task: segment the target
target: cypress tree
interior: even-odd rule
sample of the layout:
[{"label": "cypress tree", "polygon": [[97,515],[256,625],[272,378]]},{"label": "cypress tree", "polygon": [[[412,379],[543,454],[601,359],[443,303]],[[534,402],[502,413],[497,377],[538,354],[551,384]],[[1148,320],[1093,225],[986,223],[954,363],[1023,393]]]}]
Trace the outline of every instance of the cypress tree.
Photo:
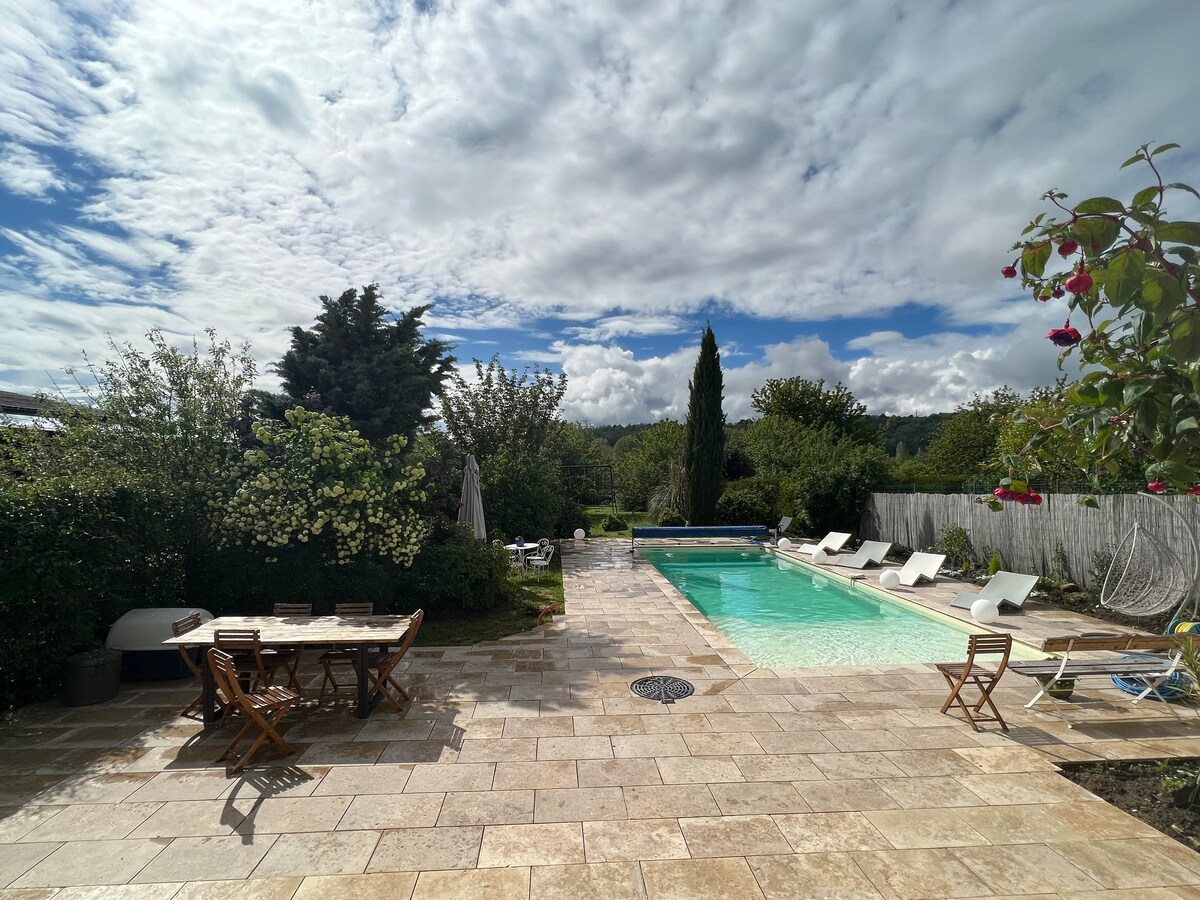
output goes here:
[{"label": "cypress tree", "polygon": [[711,326],[706,326],[692,380],[689,385],[690,392],[684,453],[684,465],[686,474],[689,523],[694,526],[713,524],[721,488],[721,476],[724,457],[725,417],[722,411],[723,380],[717,343]]}]

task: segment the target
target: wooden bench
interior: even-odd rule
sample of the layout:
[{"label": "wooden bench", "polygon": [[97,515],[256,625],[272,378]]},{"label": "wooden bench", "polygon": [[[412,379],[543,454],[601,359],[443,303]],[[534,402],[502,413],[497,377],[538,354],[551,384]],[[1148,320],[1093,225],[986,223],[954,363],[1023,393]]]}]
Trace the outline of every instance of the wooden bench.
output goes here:
[{"label": "wooden bench", "polygon": [[[1192,640],[1185,635],[1104,634],[1046,638],[1041,647],[1043,652],[1062,654],[1060,659],[1010,662],[1008,669],[1017,674],[1041,679],[1041,688],[1024,707],[1031,708],[1044,697],[1049,697],[1057,715],[1070,727],[1071,723],[1059,709],[1059,699],[1050,691],[1059,681],[1090,676],[1115,676],[1135,679],[1145,685],[1145,689],[1130,701],[1135,704],[1152,693],[1174,717],[1179,718],[1178,713],[1159,692],[1159,688],[1179,670],[1184,640]],[[1146,655],[1135,658],[1118,658],[1097,660],[1072,658],[1072,654],[1094,652],[1136,653],[1140,654],[1165,653],[1160,657]]]}]

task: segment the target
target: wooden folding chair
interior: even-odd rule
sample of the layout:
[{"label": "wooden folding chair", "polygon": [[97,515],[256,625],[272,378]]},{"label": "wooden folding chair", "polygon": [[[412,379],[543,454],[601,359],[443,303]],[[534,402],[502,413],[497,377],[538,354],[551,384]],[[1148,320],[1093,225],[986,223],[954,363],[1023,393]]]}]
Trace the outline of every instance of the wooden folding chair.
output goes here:
[{"label": "wooden folding chair", "polygon": [[[327,683],[332,686],[333,693],[337,693],[341,686],[336,680],[333,673],[333,666],[355,666],[358,656],[358,650],[354,648],[339,648],[335,647],[322,653],[317,659],[323,669],[323,675],[318,702],[322,702]],[[374,616],[374,604],[369,602],[335,603],[335,616]]]},{"label": "wooden folding chair", "polygon": [[[974,731],[979,732],[978,722],[997,722],[1005,732],[1008,728],[990,695],[1006,669],[1012,647],[1012,635],[987,634],[969,635],[968,658],[965,663],[938,663],[936,667],[952,690],[940,710],[945,715],[952,705],[956,705],[963,713]],[[986,655],[1001,655],[1000,662],[994,671],[975,664],[975,658]],[[979,690],[979,700],[973,704],[963,700],[962,690],[969,685]],[[980,714],[985,704],[991,711],[992,715]]]},{"label": "wooden folding chair", "polygon": [[232,773],[240,772],[249,763],[268,738],[289,753],[297,752],[279,733],[278,724],[287,712],[299,699],[299,694],[287,688],[268,686],[260,691],[245,692],[241,687],[238,668],[233,657],[214,647],[208,651],[208,664],[218,687],[230,698],[230,707],[245,717],[245,723],[220,757],[219,762],[228,759],[234,748],[253,728],[261,732],[250,747],[231,768]]},{"label": "wooden folding chair", "polygon": [[[312,617],[312,603],[280,603],[276,602],[273,606],[272,615],[277,618]],[[298,667],[303,647],[299,646],[280,646],[272,649],[285,653],[294,653],[297,658],[294,665]]]},{"label": "wooden folding chair", "polygon": [[404,711],[401,701],[406,700],[411,702],[411,698],[399,683],[393,679],[392,674],[396,667],[413,644],[423,621],[424,611],[420,609],[412,614],[410,623],[402,644],[398,650],[376,656],[369,662],[368,675],[370,682],[370,698],[380,695],[389,702],[392,707],[400,712]]},{"label": "wooden folding chair", "polygon": [[[202,691],[179,714],[185,717],[194,717],[193,712],[200,708],[203,702],[203,670],[192,654],[192,648],[184,645],[176,645],[188,668],[196,679]],[[200,612],[192,613],[172,623],[172,632],[174,637],[178,637],[199,627],[202,623]],[[224,705],[223,697],[217,696],[218,706],[223,709]]]},{"label": "wooden folding chair", "polygon": [[230,651],[239,676],[247,679],[249,690],[254,691],[258,686],[266,687],[271,686],[277,672],[281,669],[287,672],[289,680],[288,688],[299,692],[301,688],[296,675],[296,668],[299,661],[299,651],[262,647],[259,629],[217,629],[214,633],[214,646],[224,651]]}]

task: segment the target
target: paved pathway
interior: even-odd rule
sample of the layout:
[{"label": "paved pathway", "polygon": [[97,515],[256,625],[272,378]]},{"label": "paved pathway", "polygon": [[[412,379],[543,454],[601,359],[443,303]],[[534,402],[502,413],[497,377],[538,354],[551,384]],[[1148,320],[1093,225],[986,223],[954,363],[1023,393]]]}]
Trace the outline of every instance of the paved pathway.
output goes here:
[{"label": "paved pathway", "polygon": [[[1007,678],[997,694],[1014,727],[1008,736],[975,732],[938,712],[945,686],[927,666],[773,671],[755,668],[648,565],[631,563],[627,543],[595,541],[563,555],[568,613],[548,627],[475,648],[413,650],[403,681],[417,699],[403,718],[382,710],[364,725],[343,706],[306,709],[292,719],[287,736],[304,750],[232,780],[214,763],[224,733],[203,739],[197,725],[174,714],[194,693],[184,682],[127,689],[114,703],[72,710],[47,703],[27,708],[0,735],[0,893],[0,897],[269,898],[634,898],[979,897],[1002,896],[1149,898],[1200,897],[1200,857],[1057,775],[1057,760],[1200,755],[1200,731],[1125,705],[1096,710],[1077,730],[1021,709],[1029,685]],[[645,673],[679,674],[696,684],[697,694],[670,707],[632,697],[627,684]],[[1029,633],[1072,624],[1071,617],[1053,611],[1029,616]]]}]

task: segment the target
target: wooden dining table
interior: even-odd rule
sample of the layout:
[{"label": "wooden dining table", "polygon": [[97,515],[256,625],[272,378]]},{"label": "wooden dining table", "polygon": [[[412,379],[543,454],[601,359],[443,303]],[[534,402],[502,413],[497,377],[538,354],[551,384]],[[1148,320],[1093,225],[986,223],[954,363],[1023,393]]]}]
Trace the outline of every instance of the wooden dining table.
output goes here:
[{"label": "wooden dining table", "polygon": [[[281,617],[265,616],[224,616],[215,618],[184,634],[164,640],[164,645],[207,648],[214,644],[216,631],[226,629],[257,629],[262,647],[282,646],[291,647],[317,646],[353,648],[357,650],[357,717],[366,719],[379,697],[370,698],[368,667],[371,647],[377,647],[379,652],[387,652],[389,645],[402,642],[410,626],[410,616],[329,616]],[[205,651],[202,655],[201,666],[203,674],[202,702],[204,723],[215,723],[221,719],[217,709],[215,685]]]}]

